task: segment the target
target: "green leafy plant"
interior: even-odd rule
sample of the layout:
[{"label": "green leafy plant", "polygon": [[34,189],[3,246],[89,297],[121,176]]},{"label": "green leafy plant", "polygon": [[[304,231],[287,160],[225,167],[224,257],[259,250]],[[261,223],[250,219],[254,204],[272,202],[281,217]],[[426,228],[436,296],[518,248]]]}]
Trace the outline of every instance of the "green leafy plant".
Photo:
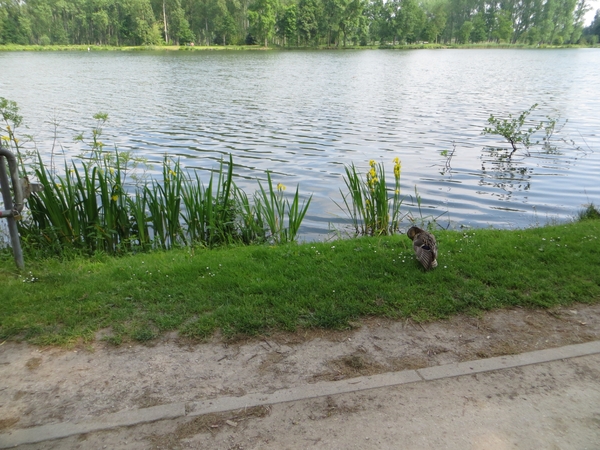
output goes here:
[{"label": "green leafy plant", "polygon": [[[0,97],[0,144],[5,146],[15,153],[20,165],[20,170],[24,173],[24,164],[26,159],[31,156],[30,152],[23,149],[21,140],[15,136],[15,130],[21,125],[23,117],[19,114],[19,109],[16,102]],[[27,138],[32,138],[29,136],[24,136]]]},{"label": "green leafy plant", "polygon": [[128,186],[127,174],[129,167],[116,150],[114,154],[101,153],[89,160],[66,163],[62,174],[57,174],[46,166],[39,155],[35,174],[44,188],[41,192],[32,194],[28,201],[29,213],[19,224],[21,234],[30,249],[47,249],[49,253],[62,253],[72,250],[90,253],[103,252],[111,254],[152,249],[167,249],[184,246],[213,246],[232,243],[252,244],[269,240],[277,244],[295,241],[313,196],[301,203],[298,186],[292,198],[284,196],[285,187],[280,183],[275,187],[268,172],[266,189],[259,182],[259,190],[254,195],[252,204],[246,194],[235,186],[233,179],[233,163],[231,155],[228,164],[222,162],[216,177],[212,174],[206,187],[202,182],[197,172],[187,173],[178,162],[165,156],[162,167],[162,178]]},{"label": "green leafy plant", "polygon": [[182,213],[182,218],[186,226],[186,233],[191,243],[199,243],[205,245],[213,246],[238,240],[236,228],[236,218],[237,210],[235,193],[236,189],[233,180],[233,161],[230,154],[229,162],[226,166],[222,160],[216,181],[213,174],[211,174],[208,185],[204,186],[197,172],[194,172],[194,176],[189,175],[183,181],[182,193],[184,206]]},{"label": "green leafy plant", "polygon": [[[42,192],[34,193],[28,200],[29,208],[19,226],[22,238],[28,249],[38,255],[59,254],[81,251],[92,254],[102,252],[113,254],[157,248],[164,249],[189,245],[212,246],[230,243],[250,244],[267,241],[267,229],[271,232],[269,239],[276,243],[295,241],[312,196],[300,206],[298,187],[292,200],[284,198],[281,183],[275,190],[268,173],[268,192],[259,184],[260,192],[254,193],[254,204],[248,200],[248,195],[236,187],[233,178],[233,161],[230,154],[228,165],[222,161],[216,177],[213,172],[206,187],[196,171],[186,171],[179,162],[165,156],[162,165],[162,178],[149,180],[147,172],[150,167],[145,159],[133,156],[131,152],[107,151],[101,139],[103,127],[108,120],[108,114],[100,112],[92,116],[96,121],[89,139],[82,132],[74,139],[84,144],[84,149],[78,157],[65,164],[62,172],[56,170],[52,158],[49,167],[36,151],[34,162],[22,162],[23,170],[32,172],[43,187]],[[22,121],[16,102],[0,99],[1,118],[6,125],[0,127],[1,139],[18,148],[19,141],[13,131]]]},{"label": "green leafy plant", "polygon": [[592,203],[591,203],[583,210],[578,213],[578,217],[580,221],[587,220],[600,220],[600,210]]},{"label": "green leafy plant", "polygon": [[[545,127],[547,136],[552,134],[556,121],[552,122],[552,118],[547,124],[543,121],[536,123],[530,123],[526,127],[526,121],[533,110],[537,108],[538,104],[536,103],[527,110],[522,112],[516,119],[511,113],[506,119],[500,119],[491,114],[488,120],[489,126],[483,129],[482,134],[489,134],[502,136],[511,144],[512,148],[509,158],[518,150],[518,143],[528,148],[533,144],[531,140],[533,134]],[[538,140],[535,144],[539,143]]]},{"label": "green leafy plant", "polygon": [[456,146],[457,145],[453,144],[453,148],[451,151],[447,150],[444,150],[440,151],[440,155],[446,159],[445,162],[444,166],[440,172],[441,175],[445,175],[446,173],[450,173],[451,175],[452,169],[451,164],[453,156],[455,155],[456,150]]},{"label": "green leafy plant", "polygon": [[398,230],[401,219],[400,213],[402,202],[400,195],[401,164],[399,158],[394,158],[394,187],[390,189],[386,184],[386,177],[384,165],[373,160],[369,162],[369,170],[363,179],[354,164],[345,167],[346,174],[344,181],[348,190],[346,194],[340,190],[344,205],[339,207],[347,212],[351,220],[357,234],[368,235],[379,235],[392,234]]},{"label": "green leafy plant", "polygon": [[[306,214],[312,198],[312,195],[300,206],[298,186],[291,202],[285,197],[284,192],[286,188],[283,184],[279,183],[274,188],[270,173],[267,171],[267,188],[266,190],[259,181],[259,190],[255,195],[255,211],[257,215],[256,223],[262,223],[266,224],[269,230],[271,239],[276,243],[282,243],[295,241],[300,225]],[[287,228],[284,224],[287,215]],[[244,207],[247,212],[247,206]]]}]

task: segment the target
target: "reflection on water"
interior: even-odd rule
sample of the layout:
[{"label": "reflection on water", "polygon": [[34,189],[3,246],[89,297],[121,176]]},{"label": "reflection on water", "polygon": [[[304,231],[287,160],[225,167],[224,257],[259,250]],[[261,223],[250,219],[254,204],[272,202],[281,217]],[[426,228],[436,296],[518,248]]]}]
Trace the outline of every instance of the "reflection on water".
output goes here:
[{"label": "reflection on water", "polygon": [[[513,227],[572,217],[586,201],[600,204],[599,157],[600,51],[594,49],[562,50],[303,51],[283,52],[0,53],[0,96],[17,101],[29,130],[21,130],[34,136],[38,147],[48,158],[54,135],[53,121],[60,123],[57,136],[61,154],[74,155],[81,150],[72,137],[93,127],[92,114],[103,110],[111,117],[104,129],[103,141],[159,162],[165,153],[179,157],[186,167],[214,171],[223,156],[232,153],[241,187],[249,193],[256,188],[255,178],[264,179],[266,170],[272,171],[274,180],[290,186],[300,183],[301,194],[315,193],[301,235],[314,240],[327,232],[331,223],[339,227],[348,222],[334,201],[340,202],[345,164],[353,163],[365,170],[371,158],[385,163],[390,173],[396,155],[402,160],[402,183],[406,206],[413,214],[440,216],[452,225]],[[540,105],[531,118],[544,119],[546,115],[570,119],[555,135],[556,151],[517,152],[508,162],[489,150],[505,144],[493,136],[480,135],[489,115],[519,114],[536,102]],[[415,185],[422,198],[421,212],[416,208]],[[450,167],[446,167],[449,153],[453,151]]]},{"label": "reflection on water", "polygon": [[527,166],[528,158],[532,155],[528,155],[520,158],[509,157],[506,149],[492,148],[487,147],[482,150],[482,164],[479,185],[485,187],[493,187],[498,193],[499,198],[509,202],[514,192],[528,191],[531,186],[531,181],[534,175],[533,168]]}]

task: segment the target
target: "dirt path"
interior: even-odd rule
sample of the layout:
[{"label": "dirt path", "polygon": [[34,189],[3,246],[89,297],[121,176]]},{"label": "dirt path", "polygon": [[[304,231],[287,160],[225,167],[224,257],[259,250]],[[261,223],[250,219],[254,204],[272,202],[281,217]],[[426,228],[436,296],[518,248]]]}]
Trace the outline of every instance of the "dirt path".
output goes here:
[{"label": "dirt path", "polygon": [[[600,304],[541,310],[514,309],[487,313],[479,317],[458,316],[450,320],[420,325],[410,321],[366,320],[357,325],[355,330],[343,332],[308,331],[292,334],[275,334],[267,337],[227,343],[217,338],[208,343],[192,343],[170,335],[150,345],[125,345],[115,348],[102,342],[76,349],[38,348],[22,343],[0,342],[0,433],[33,426],[95,417],[112,412],[175,402],[189,402],[226,395],[240,395],[252,392],[272,392],[279,389],[327,380],[336,380],[377,373],[410,369],[555,347],[600,339]],[[336,415],[345,413],[336,406]]]}]

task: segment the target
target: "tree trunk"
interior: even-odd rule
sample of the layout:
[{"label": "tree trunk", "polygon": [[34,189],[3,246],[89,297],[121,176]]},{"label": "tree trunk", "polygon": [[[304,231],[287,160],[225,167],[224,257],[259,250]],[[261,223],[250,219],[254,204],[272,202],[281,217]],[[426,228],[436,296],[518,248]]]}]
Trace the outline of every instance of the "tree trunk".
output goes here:
[{"label": "tree trunk", "polygon": [[164,27],[165,41],[168,45],[169,41],[168,32],[167,22],[166,11],[165,0],[163,0],[163,17]]},{"label": "tree trunk", "polygon": [[206,33],[205,37],[206,45],[209,46],[210,46],[209,34],[208,27],[208,22],[206,17],[205,20],[205,25]]}]

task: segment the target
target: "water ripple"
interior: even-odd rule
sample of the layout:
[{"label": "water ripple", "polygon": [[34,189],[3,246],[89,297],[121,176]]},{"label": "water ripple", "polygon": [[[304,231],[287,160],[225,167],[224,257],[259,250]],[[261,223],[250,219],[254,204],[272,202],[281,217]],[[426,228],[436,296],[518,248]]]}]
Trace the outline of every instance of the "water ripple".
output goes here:
[{"label": "water ripple", "polygon": [[[418,51],[134,53],[0,53],[0,96],[17,101],[37,146],[47,157],[52,147],[55,121],[59,123],[57,139],[67,155],[76,155],[82,148],[71,138],[84,131],[89,139],[94,112],[108,112],[110,117],[102,139],[159,163],[165,154],[178,157],[186,167],[212,172],[232,153],[241,187],[252,191],[268,171],[289,187],[300,183],[302,193],[315,195],[302,232],[306,239],[317,239],[326,235],[330,227],[347,227],[348,219],[339,208],[345,164],[354,163],[363,171],[371,158],[385,163],[391,173],[393,157],[400,156],[403,166],[402,183],[406,212],[440,217],[453,225],[513,227],[569,219],[587,202],[600,203],[598,135],[600,102],[600,51],[594,49],[568,50],[426,50]],[[544,153],[535,148],[528,156],[521,150],[509,162],[488,149],[507,145],[496,137],[480,135],[491,113],[500,116],[528,109],[534,103],[541,104],[534,114],[540,120],[547,115],[570,119],[555,137],[575,144],[558,143],[558,151]],[[442,152],[456,148],[448,169]],[[415,197],[415,185],[422,199],[420,212]]]}]

